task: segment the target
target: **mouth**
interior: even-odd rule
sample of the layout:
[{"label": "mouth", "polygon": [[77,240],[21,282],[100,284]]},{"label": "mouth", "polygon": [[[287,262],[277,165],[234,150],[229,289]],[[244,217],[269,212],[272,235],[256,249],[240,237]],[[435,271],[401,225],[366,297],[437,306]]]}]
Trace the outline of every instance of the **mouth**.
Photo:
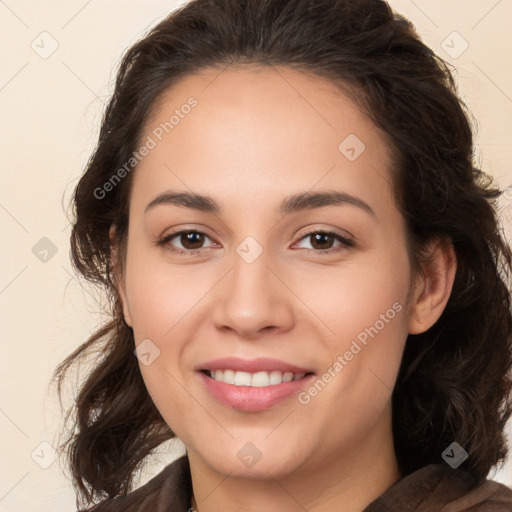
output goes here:
[{"label": "mouth", "polygon": [[307,368],[298,366],[281,360],[266,358],[261,358],[249,360],[231,357],[203,363],[195,368],[207,394],[220,404],[233,410],[245,412],[258,412],[270,409],[278,404],[290,404],[289,400],[308,386],[316,378],[315,373]]},{"label": "mouth", "polygon": [[276,386],[285,383],[298,381],[315,374],[312,372],[298,372],[296,373],[287,371],[285,372],[277,370],[260,371],[252,373],[251,372],[239,371],[232,369],[220,369],[212,370],[204,369],[200,371],[213,380],[227,384],[242,387],[261,387]]},{"label": "mouth", "polygon": [[245,359],[237,357],[227,357],[200,363],[195,369],[208,395],[222,405],[239,411],[250,412],[257,412],[267,410],[279,404],[283,404],[310,384],[315,377],[315,373],[310,368],[301,366],[283,360],[262,357],[255,359]]}]

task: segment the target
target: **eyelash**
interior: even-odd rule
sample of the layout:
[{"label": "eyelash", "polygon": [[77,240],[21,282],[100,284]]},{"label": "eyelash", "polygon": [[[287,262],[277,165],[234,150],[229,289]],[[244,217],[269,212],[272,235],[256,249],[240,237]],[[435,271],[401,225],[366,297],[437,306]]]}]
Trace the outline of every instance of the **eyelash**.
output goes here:
[{"label": "eyelash", "polygon": [[[342,245],[337,248],[333,248],[325,250],[305,249],[308,253],[323,254],[329,254],[336,253],[354,246],[354,242],[334,232],[321,230],[315,230],[317,231],[312,231],[306,234],[299,239],[299,242],[316,234],[331,236],[340,241]],[[183,234],[188,234],[193,233],[206,236],[207,238],[211,238],[206,233],[196,230],[182,230],[165,236],[156,242],[156,246],[161,247],[169,245],[169,250],[175,254],[186,255],[190,255],[197,254],[203,250],[202,248],[189,250],[177,249],[168,244],[173,239]]]}]

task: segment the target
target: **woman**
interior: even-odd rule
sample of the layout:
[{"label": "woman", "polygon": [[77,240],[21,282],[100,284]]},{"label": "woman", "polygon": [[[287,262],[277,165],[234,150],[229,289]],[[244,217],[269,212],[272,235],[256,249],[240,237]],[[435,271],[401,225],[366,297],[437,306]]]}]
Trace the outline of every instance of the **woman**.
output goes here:
[{"label": "woman", "polygon": [[[100,350],[96,365],[83,383],[70,417],[77,425],[64,443],[83,511],[264,510],[297,511],[512,510],[512,490],[485,478],[491,468],[504,460],[507,450],[503,429],[511,413],[512,321],[508,283],[512,262],[511,251],[500,235],[494,204],[500,192],[472,162],[473,146],[470,126],[446,64],[421,42],[410,24],[381,1],[317,0],[193,0],[169,16],[124,55],[96,148],[73,196],[76,219],[71,237],[73,265],[86,279],[104,286],[112,300],[112,320],[72,354],[55,371],[60,386],[70,366]],[[133,493],[131,481],[146,457],[162,442],[176,436],[183,441],[187,453]]]}]

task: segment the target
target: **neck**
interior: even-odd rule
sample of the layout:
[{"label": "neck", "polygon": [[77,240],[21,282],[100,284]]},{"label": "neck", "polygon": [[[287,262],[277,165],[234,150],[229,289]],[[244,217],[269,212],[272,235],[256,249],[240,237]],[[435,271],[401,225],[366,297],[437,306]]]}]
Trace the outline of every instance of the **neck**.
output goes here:
[{"label": "neck", "polygon": [[[280,510],[280,512],[296,512],[298,507],[311,512],[325,512],[338,509],[342,502],[344,512],[360,512],[401,478],[394,450],[391,426],[391,421],[387,421],[382,432],[377,429],[367,436],[362,436],[363,442],[354,449],[321,457],[311,457],[298,468],[284,476],[273,478],[269,470],[269,478],[253,480],[234,476],[228,476],[218,473],[193,451],[188,451],[194,494],[191,506],[198,512],[211,512],[219,510],[226,512],[237,512],[242,509],[248,512],[256,512],[262,510]],[[387,439],[383,441],[383,433]]]}]

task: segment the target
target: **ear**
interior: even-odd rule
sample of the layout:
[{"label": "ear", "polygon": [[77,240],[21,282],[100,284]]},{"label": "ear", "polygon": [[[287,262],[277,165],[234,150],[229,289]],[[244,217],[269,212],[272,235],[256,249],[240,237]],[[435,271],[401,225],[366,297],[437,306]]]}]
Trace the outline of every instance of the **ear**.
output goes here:
[{"label": "ear", "polygon": [[113,224],[109,229],[110,249],[110,257],[115,283],[120,295],[123,309],[123,314],[125,321],[128,326],[132,327],[132,321],[129,309],[126,292],[125,277],[119,254],[119,246],[117,242],[115,227]]},{"label": "ear", "polygon": [[422,265],[423,273],[419,275],[412,296],[409,307],[409,319],[408,330],[409,334],[418,334],[426,331],[435,324],[443,312],[451,294],[457,266],[456,255],[451,241],[436,239],[429,244],[429,255],[428,262]]}]

